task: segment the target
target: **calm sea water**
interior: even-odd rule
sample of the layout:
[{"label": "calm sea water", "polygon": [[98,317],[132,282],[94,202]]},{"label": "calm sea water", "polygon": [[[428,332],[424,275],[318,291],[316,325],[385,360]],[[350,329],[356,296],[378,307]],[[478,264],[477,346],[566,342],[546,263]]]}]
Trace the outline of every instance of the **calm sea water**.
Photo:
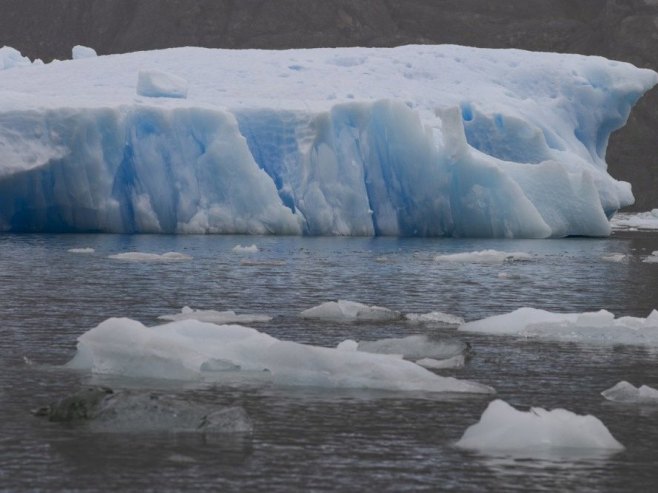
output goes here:
[{"label": "calm sea water", "polygon": [[[611,238],[534,241],[187,236],[56,235],[0,235],[0,489],[6,491],[160,491],[183,490],[246,491],[496,491],[522,490],[635,491],[654,489],[658,476],[658,407],[606,403],[599,393],[621,380],[658,387],[657,352],[637,347],[592,347],[458,333],[450,329],[399,323],[322,323],[299,319],[298,312],[327,300],[348,299],[408,312],[444,311],[472,320],[529,306],[558,311],[610,310],[618,315],[645,316],[658,305],[658,265],[642,263],[642,258],[658,248],[658,234],[623,234]],[[233,310],[275,316],[271,322],[252,325],[278,338],[331,347],[347,338],[367,340],[427,333],[470,341],[476,354],[465,368],[441,373],[493,385],[501,398],[518,407],[561,407],[598,416],[627,448],[621,453],[583,458],[526,460],[464,452],[453,446],[466,428],[477,421],[492,396],[449,397],[442,395],[235,386],[192,387],[173,382],[115,380],[101,381],[60,368],[75,354],[76,338],[108,317],[121,316],[156,325],[158,316],[176,312],[186,305],[201,309]],[[243,405],[254,422],[253,436],[215,439],[167,434],[96,434],[33,417],[29,411],[94,383],[175,393],[206,403]],[[531,253],[532,261],[498,265],[435,263],[436,254],[476,251],[486,249]],[[129,251],[160,253],[178,251],[194,257],[191,261],[172,263],[131,263],[109,259],[108,255]],[[234,246],[254,243],[261,249],[257,254],[241,255],[231,251]],[[601,257],[615,253],[631,255],[629,263],[605,262]],[[94,254],[68,253],[69,248],[94,247]]]}]

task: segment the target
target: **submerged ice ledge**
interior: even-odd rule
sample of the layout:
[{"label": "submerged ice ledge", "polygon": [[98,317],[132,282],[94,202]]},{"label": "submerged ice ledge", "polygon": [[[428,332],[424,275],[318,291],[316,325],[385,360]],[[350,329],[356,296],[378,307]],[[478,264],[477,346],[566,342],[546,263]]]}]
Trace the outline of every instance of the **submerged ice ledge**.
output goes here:
[{"label": "submerged ice ledge", "polygon": [[[108,232],[519,237],[600,236],[610,234],[608,216],[634,201],[628,183],[614,181],[606,172],[605,151],[610,133],[624,124],[635,101],[658,81],[654,72],[597,57],[444,46],[408,46],[389,49],[350,48],[276,51],[239,51],[186,48],[90,58],[33,66],[13,66],[0,74],[0,231],[99,231]],[[158,72],[183,85],[188,99],[144,96],[137,83],[139,74]]]}]

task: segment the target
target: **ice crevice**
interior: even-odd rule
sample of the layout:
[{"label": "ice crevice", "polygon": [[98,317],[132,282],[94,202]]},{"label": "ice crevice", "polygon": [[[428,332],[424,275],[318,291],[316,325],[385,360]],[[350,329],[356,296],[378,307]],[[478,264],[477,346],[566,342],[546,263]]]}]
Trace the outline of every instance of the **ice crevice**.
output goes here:
[{"label": "ice crevice", "polygon": [[[596,57],[443,46],[409,46],[390,49],[357,48],[305,50],[305,70],[290,70],[298,52],[207,50],[187,48],[87,58],[36,66],[22,62],[0,73],[0,231],[65,232],[103,232],[434,236],[543,238],[573,235],[602,236],[610,234],[609,216],[634,200],[628,183],[615,181],[606,171],[605,150],[610,133],[624,124],[635,101],[658,81],[656,73]],[[136,87],[139,74],[155,74],[148,92]],[[364,61],[357,65],[336,65],[333,61],[340,53]],[[399,73],[399,60],[412,61],[415,68]],[[335,87],[349,87],[349,96],[336,96]],[[512,73],[500,73],[499,61],[507,61]],[[433,54],[453,54],[438,65]]]}]

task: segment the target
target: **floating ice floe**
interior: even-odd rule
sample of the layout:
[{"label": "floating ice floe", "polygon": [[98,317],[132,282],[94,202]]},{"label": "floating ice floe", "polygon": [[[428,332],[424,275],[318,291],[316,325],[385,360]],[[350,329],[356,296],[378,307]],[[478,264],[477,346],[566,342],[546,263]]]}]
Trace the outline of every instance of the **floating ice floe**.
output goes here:
[{"label": "floating ice floe", "polygon": [[314,319],[318,319],[330,321],[385,321],[402,319],[402,315],[400,312],[377,306],[371,306],[356,302],[344,300],[339,300],[335,302],[326,302],[303,311],[300,315],[303,318]]},{"label": "floating ice floe", "polygon": [[621,263],[628,263],[630,260],[630,256],[625,254],[619,253],[614,253],[612,254],[606,255],[601,257],[601,259],[608,262]]},{"label": "floating ice floe", "polygon": [[468,428],[462,437],[455,445],[460,448],[476,450],[485,453],[502,453],[531,457],[538,455],[566,453],[570,455],[581,453],[587,454],[587,450],[601,450],[616,451],[623,450],[624,446],[615,439],[603,423],[597,418],[591,415],[578,415],[564,409],[555,409],[550,411],[540,408],[532,408],[527,412],[520,411],[501,400],[492,401],[482,415],[478,423]]},{"label": "floating ice floe", "polygon": [[149,328],[134,320],[114,318],[107,320],[79,337],[76,356],[67,364],[72,368],[89,370],[93,373],[135,377],[221,382],[227,375],[238,373],[244,376],[260,379],[267,377],[276,385],[342,388],[365,388],[398,391],[492,393],[492,388],[478,383],[439,376],[411,362],[392,356],[313,346],[279,340],[254,329],[236,325],[218,325],[191,320],[180,321]]},{"label": "floating ice floe", "polygon": [[84,254],[95,253],[95,249],[93,248],[73,248],[68,250],[69,253],[80,253]]},{"label": "floating ice floe", "polygon": [[653,346],[658,346],[658,311],[653,310],[647,318],[635,317],[625,317],[615,318],[614,314],[607,311],[576,313],[555,313],[533,308],[520,308],[510,313],[494,316],[464,324],[458,330],[463,331],[502,335],[513,335],[525,337],[570,342],[578,342],[594,344],[619,344]]},{"label": "floating ice floe", "polygon": [[410,322],[427,323],[438,323],[448,325],[460,325],[464,323],[464,318],[454,315],[435,311],[424,313],[425,314],[411,313],[405,314],[404,318]]},{"label": "floating ice floe", "polygon": [[638,388],[625,381],[621,381],[614,386],[600,393],[607,399],[614,402],[629,403],[647,403],[658,404],[658,390],[648,386],[643,385]]},{"label": "floating ice floe", "polygon": [[658,263],[658,250],[654,251],[653,250],[652,254],[643,259],[643,262],[646,263]]},{"label": "floating ice floe", "polygon": [[77,45],[72,48],[72,59],[76,60],[81,59],[91,58],[95,58],[98,56],[96,51],[92,48],[80,45]]},{"label": "floating ice floe", "polygon": [[187,98],[189,82],[180,76],[158,70],[141,70],[138,75],[137,90],[137,94],[141,96],[156,98],[178,98],[183,99]]},{"label": "floating ice floe", "polygon": [[[195,233],[302,234],[311,235],[375,235],[546,238],[572,235],[603,236],[610,234],[609,216],[634,201],[630,185],[608,175],[605,157],[609,134],[624,125],[635,102],[658,81],[657,73],[600,57],[451,46],[421,46],[386,48],[344,48],[289,50],[222,50],[191,47],[103,56],[84,62],[73,60],[0,72],[0,231]],[[5,56],[11,66],[24,62]]]},{"label": "floating ice floe", "polygon": [[254,253],[258,253],[259,251],[258,247],[254,244],[248,246],[237,245],[231,250],[236,253],[244,253],[249,254]]},{"label": "floating ice floe", "polygon": [[204,310],[195,310],[186,306],[182,308],[181,313],[169,315],[162,315],[157,318],[170,321],[195,320],[221,325],[228,324],[245,324],[257,322],[267,322],[273,319],[268,315],[245,314],[237,314],[231,310],[226,311]]},{"label": "floating ice floe", "polygon": [[173,262],[190,260],[193,258],[188,255],[176,252],[168,252],[163,254],[159,254],[139,252],[126,252],[112,255],[107,258],[125,261],[140,262]]},{"label": "floating ice floe", "polygon": [[628,229],[637,230],[658,230],[658,209],[654,209],[650,211],[638,213],[617,213],[611,220],[611,225],[613,230],[624,230]]},{"label": "floating ice floe", "polygon": [[506,252],[489,249],[488,250],[450,254],[438,255],[434,257],[435,262],[456,263],[467,263],[490,264],[501,264],[506,262],[525,261],[532,259],[531,255],[523,252]]},{"label": "floating ice floe", "polygon": [[390,338],[371,341],[361,341],[357,342],[350,340],[344,341],[338,345],[337,349],[344,350],[356,350],[370,353],[381,354],[395,355],[412,361],[416,361],[428,358],[436,360],[444,360],[449,359],[455,356],[460,356],[468,351],[468,345],[458,340],[446,340],[434,339],[424,335],[414,335],[401,338]]}]

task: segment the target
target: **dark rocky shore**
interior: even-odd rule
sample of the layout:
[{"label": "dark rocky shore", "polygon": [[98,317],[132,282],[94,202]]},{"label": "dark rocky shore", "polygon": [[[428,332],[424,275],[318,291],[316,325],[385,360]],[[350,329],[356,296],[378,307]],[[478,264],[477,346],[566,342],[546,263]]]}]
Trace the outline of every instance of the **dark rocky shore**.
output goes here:
[{"label": "dark rocky shore", "polygon": [[[268,48],[272,49],[344,46],[390,46],[414,43],[447,43],[496,48],[517,48],[541,51],[570,52],[603,56],[658,70],[658,0],[47,0],[0,0],[0,45],[13,46],[31,58],[70,58],[71,47],[77,44],[87,45],[104,54],[189,45],[229,48]],[[614,177],[631,182],[636,198],[635,211],[658,207],[658,88],[654,88],[635,108],[626,127],[613,135],[608,151],[609,170]]]}]

